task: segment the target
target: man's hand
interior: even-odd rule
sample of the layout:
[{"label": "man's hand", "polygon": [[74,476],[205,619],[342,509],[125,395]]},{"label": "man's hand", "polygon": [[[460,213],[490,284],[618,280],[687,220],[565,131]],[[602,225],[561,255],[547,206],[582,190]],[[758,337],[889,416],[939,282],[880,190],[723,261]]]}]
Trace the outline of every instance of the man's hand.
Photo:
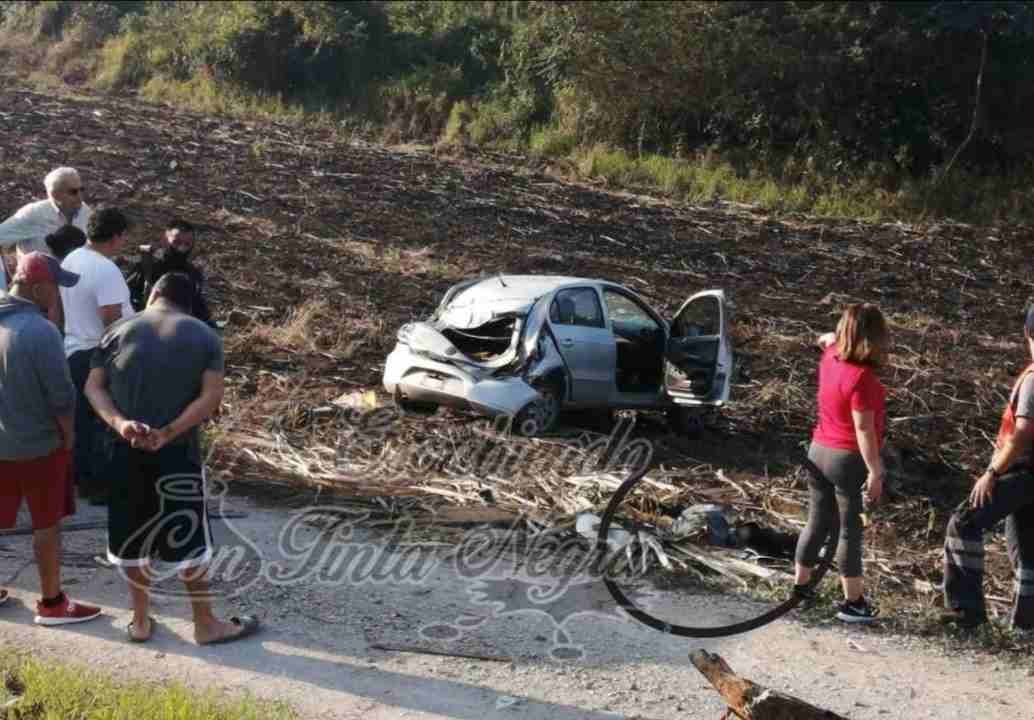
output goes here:
[{"label": "man's hand", "polygon": [[141,448],[152,452],[156,452],[160,450],[174,439],[175,435],[170,426],[165,426],[163,428],[152,430],[146,439],[140,445]]},{"label": "man's hand", "polygon": [[818,344],[820,348],[824,349],[828,347],[836,342],[836,332],[827,332],[819,337],[817,340],[817,344]]},{"label": "man's hand", "polygon": [[153,431],[149,426],[141,422],[122,419],[116,422],[115,429],[122,438],[128,442],[133,447],[142,447],[146,442],[149,436]]},{"label": "man's hand", "polygon": [[996,477],[989,472],[985,472],[976,482],[969,497],[970,503],[974,508],[979,508],[991,501],[996,481]]},{"label": "man's hand", "polygon": [[883,476],[869,473],[866,481],[867,495],[870,505],[876,504],[882,495],[883,485]]}]

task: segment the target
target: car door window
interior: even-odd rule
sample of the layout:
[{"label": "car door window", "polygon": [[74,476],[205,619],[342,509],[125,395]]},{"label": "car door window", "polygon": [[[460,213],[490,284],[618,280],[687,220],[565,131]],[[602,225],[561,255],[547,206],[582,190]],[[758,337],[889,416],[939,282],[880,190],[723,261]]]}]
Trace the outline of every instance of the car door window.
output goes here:
[{"label": "car door window", "polygon": [[720,332],[721,308],[719,300],[713,297],[703,297],[689,303],[678,316],[673,334],[676,337],[717,336]]},{"label": "car door window", "polygon": [[550,310],[550,320],[553,324],[601,328],[605,326],[602,310],[595,290],[591,288],[576,288],[559,291],[553,301]]},{"label": "car door window", "polygon": [[604,296],[607,307],[607,314],[615,333],[641,334],[644,329],[651,334],[660,330],[660,325],[644,307],[632,298],[622,293],[610,290],[604,290]]}]

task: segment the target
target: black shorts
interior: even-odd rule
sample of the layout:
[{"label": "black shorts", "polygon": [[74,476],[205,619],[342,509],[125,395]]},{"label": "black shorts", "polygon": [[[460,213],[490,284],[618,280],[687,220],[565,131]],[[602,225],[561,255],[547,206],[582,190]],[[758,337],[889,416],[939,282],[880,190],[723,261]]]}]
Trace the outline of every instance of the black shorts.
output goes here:
[{"label": "black shorts", "polygon": [[108,511],[108,560],[113,564],[125,567],[141,567],[155,559],[174,564],[182,571],[210,562],[212,555],[212,538],[207,511],[205,486],[202,465],[192,458],[187,445],[168,445],[156,453],[135,449],[120,441],[113,448],[109,474],[111,484]]}]

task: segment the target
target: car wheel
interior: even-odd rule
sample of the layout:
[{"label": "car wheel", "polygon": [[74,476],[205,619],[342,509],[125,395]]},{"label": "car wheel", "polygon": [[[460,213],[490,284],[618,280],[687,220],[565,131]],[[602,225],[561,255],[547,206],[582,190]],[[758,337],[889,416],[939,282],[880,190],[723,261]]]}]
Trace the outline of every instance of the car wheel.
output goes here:
[{"label": "car wheel", "polygon": [[693,407],[676,406],[667,410],[667,417],[670,428],[676,435],[692,437],[702,432],[705,426],[705,410]]},{"label": "car wheel", "polygon": [[397,390],[393,397],[395,407],[401,415],[412,416],[427,416],[432,415],[438,410],[438,405],[434,403],[413,401],[404,398]]},{"label": "car wheel", "polygon": [[527,437],[539,436],[547,433],[554,428],[560,413],[561,395],[559,388],[555,386],[545,386],[536,388],[540,396],[526,405],[516,415],[514,426],[517,433]]}]

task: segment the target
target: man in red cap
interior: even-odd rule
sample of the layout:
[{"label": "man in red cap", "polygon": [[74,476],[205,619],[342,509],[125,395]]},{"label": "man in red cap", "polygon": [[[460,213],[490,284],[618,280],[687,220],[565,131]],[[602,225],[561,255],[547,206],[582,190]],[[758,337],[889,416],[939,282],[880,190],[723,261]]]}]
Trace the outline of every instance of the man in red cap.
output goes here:
[{"label": "man in red cap", "polygon": [[[0,527],[13,527],[23,498],[27,501],[33,526],[33,546],[41,583],[41,598],[37,605],[35,623],[48,626],[82,622],[99,617],[99,608],[70,601],[61,589],[59,522],[74,511],[74,496],[68,470],[74,439],[74,412],[76,393],[65,358],[61,334],[45,315],[60,299],[58,287],[72,287],[79,277],[62,269],[57,259],[36,251],[21,256],[8,293],[0,293]],[[0,603],[8,598],[7,590],[0,590]]]}]

